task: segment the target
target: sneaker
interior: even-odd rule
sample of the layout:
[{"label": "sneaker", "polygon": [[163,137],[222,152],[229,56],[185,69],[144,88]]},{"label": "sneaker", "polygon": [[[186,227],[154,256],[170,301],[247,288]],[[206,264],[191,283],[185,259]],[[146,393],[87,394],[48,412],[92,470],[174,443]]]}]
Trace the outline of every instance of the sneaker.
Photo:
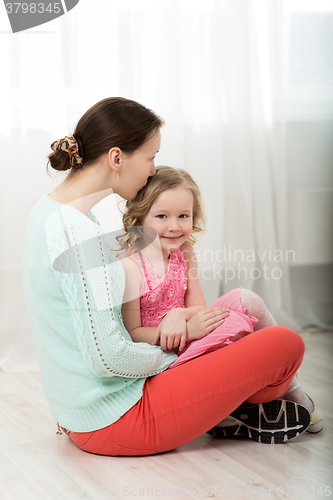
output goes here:
[{"label": "sneaker", "polygon": [[248,437],[253,440],[261,443],[270,444],[279,444],[287,441],[301,434],[308,429],[311,421],[311,416],[307,409],[300,405],[287,400],[276,400],[252,406],[243,406],[239,407],[228,417],[222,422],[222,426],[216,426],[207,433],[220,437],[226,437],[239,436]]},{"label": "sneaker", "polygon": [[317,410],[315,410],[315,412],[311,414],[311,421],[310,425],[307,430],[307,432],[312,433],[318,433],[323,430],[324,424],[323,420],[323,416],[321,412]]},{"label": "sneaker", "polygon": [[[314,403],[310,396],[302,390],[300,385],[295,378],[298,376],[298,372],[297,372],[293,381],[287,392],[284,394],[283,399],[289,400],[290,394],[297,390],[301,389],[301,395],[292,398],[294,402],[298,401],[304,404],[304,396],[306,396],[310,401],[312,405],[313,409],[313,413],[311,413],[311,421],[310,425],[307,430],[307,432],[312,433],[317,433],[323,430],[324,424],[324,418],[322,413],[316,408]],[[303,398],[302,396],[303,393]]]},{"label": "sneaker", "polygon": [[318,433],[323,430],[324,424],[323,419],[324,419],[323,415],[320,411],[316,409],[312,399],[307,395],[308,397],[313,404],[314,408],[314,412],[310,415],[311,417],[311,421],[310,425],[307,430],[307,432],[312,433]]}]

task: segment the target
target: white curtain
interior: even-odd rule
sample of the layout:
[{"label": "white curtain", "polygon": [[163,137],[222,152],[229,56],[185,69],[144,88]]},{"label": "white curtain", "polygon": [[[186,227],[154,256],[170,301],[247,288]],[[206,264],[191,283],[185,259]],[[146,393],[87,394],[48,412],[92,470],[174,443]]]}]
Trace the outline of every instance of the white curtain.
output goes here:
[{"label": "white curtain", "polygon": [[[333,4],[333,0],[269,0],[93,0],[81,0],[73,10],[56,20],[25,32],[12,34],[4,11],[0,20],[1,93],[0,144],[1,157],[0,184],[1,231],[0,262],[0,367],[8,371],[38,369],[22,291],[21,268],[24,234],[28,215],[34,203],[63,179],[62,175],[47,176],[45,168],[51,142],[72,132],[79,117],[93,104],[103,98],[118,95],[137,100],[155,111],[166,120],[166,125],[162,131],[162,147],[155,163],[184,168],[190,172],[201,188],[207,215],[207,230],[197,248],[202,284],[209,305],[218,295],[238,286],[250,288],[262,296],[278,323],[299,329],[303,319],[295,316],[295,300],[290,275],[295,266],[332,265],[331,213],[333,183],[328,165],[332,164],[330,132],[333,124],[333,65],[329,66]],[[305,205],[310,188],[303,179],[311,177],[314,168],[317,184],[310,213],[315,213],[320,199],[321,232],[312,225],[311,229],[320,240],[309,250],[309,228],[300,228],[301,206]],[[311,148],[311,141],[297,141],[299,130],[296,124],[315,124],[321,135],[313,145],[313,155],[321,139],[324,153],[318,162],[309,160],[306,147]],[[313,35],[311,50],[300,60],[302,40],[306,40]],[[311,324],[318,324],[323,320],[311,313]],[[305,158],[295,161],[301,151]],[[298,164],[307,164],[304,172]],[[102,218],[108,215],[104,206]]]}]

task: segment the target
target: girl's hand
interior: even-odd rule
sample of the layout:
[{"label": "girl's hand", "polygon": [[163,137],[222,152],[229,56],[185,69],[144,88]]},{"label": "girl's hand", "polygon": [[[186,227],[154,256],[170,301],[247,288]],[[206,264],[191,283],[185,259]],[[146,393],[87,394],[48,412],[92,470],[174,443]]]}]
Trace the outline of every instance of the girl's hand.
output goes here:
[{"label": "girl's hand", "polygon": [[201,338],[205,336],[216,328],[221,325],[222,320],[229,315],[229,311],[227,309],[216,307],[211,308],[205,308],[200,310],[195,314],[192,317],[187,324],[187,339],[188,341]]},{"label": "girl's hand", "polygon": [[160,340],[160,345],[162,349],[171,351],[173,349],[179,347],[179,352],[183,349],[187,340],[187,324],[185,319],[186,315],[186,310],[181,308],[175,308],[168,312],[168,313],[162,320],[156,330],[152,345],[156,345]]}]

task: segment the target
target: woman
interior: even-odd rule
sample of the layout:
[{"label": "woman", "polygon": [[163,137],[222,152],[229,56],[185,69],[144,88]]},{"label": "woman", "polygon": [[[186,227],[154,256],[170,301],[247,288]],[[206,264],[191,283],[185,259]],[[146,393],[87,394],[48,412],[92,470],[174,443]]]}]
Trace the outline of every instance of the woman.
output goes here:
[{"label": "woman", "polygon": [[[124,287],[124,270],[110,250],[102,230],[90,209],[103,198],[113,192],[131,200],[155,172],[154,159],[160,147],[160,129],[163,123],[154,113],[136,102],[121,98],[108,98],[91,107],[79,121],[73,135],[53,143],[49,158],[51,166],[57,170],[70,170],[66,179],[50,193],[39,200],[32,210],[27,226],[24,253],[24,285],[27,307],[40,365],[44,389],[53,414],[61,427],[78,446],[89,452],[107,455],[146,455],[170,450],[194,439],[215,426],[215,434],[225,429],[228,435],[246,431],[254,440],[266,442],[281,442],[306,430],[310,422],[309,411],[302,406],[284,401],[272,401],[286,394],[301,363],[304,351],[304,343],[298,334],[284,327],[264,328],[224,349],[199,357],[171,370],[165,369],[178,358],[175,354],[144,342],[133,342],[122,322],[121,305]],[[161,331],[183,334],[188,320],[186,309],[173,309],[161,322]],[[266,430],[260,428],[258,416],[265,410],[267,419],[279,422],[263,424]],[[230,413],[238,424],[228,428],[230,421],[222,422]],[[226,311],[217,309],[216,320],[221,322]],[[246,400],[246,407],[237,408]]]}]

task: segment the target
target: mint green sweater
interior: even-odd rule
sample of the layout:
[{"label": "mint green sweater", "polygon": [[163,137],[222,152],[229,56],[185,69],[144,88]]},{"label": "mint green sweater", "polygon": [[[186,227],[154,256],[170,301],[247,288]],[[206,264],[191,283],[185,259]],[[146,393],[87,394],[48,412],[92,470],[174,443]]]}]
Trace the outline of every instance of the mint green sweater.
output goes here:
[{"label": "mint green sweater", "polygon": [[75,208],[55,201],[44,195],[33,208],[29,217],[25,238],[23,264],[23,279],[26,304],[40,366],[43,385],[52,413],[60,425],[73,432],[88,432],[108,426],[117,420],[141,398],[146,378],[162,372],[178,357],[173,353],[164,351],[158,346],[152,346],[146,343],[134,343],[124,326],[121,314],[121,305],[124,288],[124,273],[121,263],[113,256],[105,236],[92,211],[86,216]]}]

